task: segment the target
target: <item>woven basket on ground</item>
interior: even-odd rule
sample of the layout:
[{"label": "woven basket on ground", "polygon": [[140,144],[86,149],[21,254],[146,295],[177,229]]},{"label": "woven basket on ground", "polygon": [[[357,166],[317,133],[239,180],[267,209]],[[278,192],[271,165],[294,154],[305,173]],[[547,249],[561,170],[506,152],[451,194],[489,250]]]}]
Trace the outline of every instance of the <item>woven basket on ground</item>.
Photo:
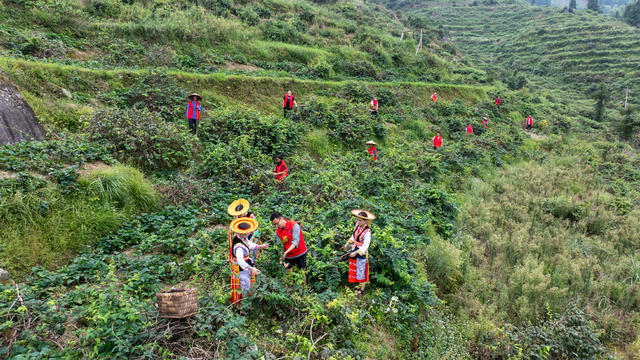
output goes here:
[{"label": "woven basket on ground", "polygon": [[197,300],[197,289],[193,288],[191,289],[173,289],[168,291],[164,291],[156,294],[159,312],[159,316],[163,318],[184,318],[196,314],[198,309]]}]

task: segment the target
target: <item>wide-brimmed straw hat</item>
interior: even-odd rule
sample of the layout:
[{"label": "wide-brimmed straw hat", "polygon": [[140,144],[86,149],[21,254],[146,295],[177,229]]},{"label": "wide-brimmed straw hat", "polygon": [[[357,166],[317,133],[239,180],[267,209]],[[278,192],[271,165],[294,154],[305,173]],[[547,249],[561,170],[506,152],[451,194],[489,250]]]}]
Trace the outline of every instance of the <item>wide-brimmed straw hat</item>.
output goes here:
[{"label": "wide-brimmed straw hat", "polygon": [[372,220],[376,218],[372,213],[364,210],[359,209],[355,209],[351,211],[352,215],[360,219],[368,220]]},{"label": "wide-brimmed straw hat", "polygon": [[256,219],[248,218],[239,218],[232,221],[230,225],[230,229],[233,233],[240,234],[249,234],[255,232],[258,228],[258,223]]},{"label": "wide-brimmed straw hat", "polygon": [[202,98],[199,94],[195,93],[193,93],[188,96],[188,99],[191,99],[192,97],[196,97],[197,101],[202,100]]},{"label": "wide-brimmed straw hat", "polygon": [[248,212],[250,207],[249,202],[245,199],[237,199],[230,204],[227,211],[230,216],[238,216],[244,214]]},{"label": "wide-brimmed straw hat", "polygon": [[367,145],[378,145],[372,140],[370,140],[365,143]]}]

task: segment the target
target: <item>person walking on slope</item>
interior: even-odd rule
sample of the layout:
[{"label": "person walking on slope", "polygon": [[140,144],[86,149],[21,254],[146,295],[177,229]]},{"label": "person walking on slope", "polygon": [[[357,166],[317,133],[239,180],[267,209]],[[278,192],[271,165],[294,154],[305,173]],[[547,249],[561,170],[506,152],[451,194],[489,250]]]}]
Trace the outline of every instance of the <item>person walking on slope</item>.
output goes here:
[{"label": "person walking on slope", "polygon": [[484,125],[484,128],[487,129],[488,127],[488,119],[485,115],[483,118],[482,116],[482,125]]},{"label": "person walking on slope", "polygon": [[377,152],[376,145],[377,145],[374,141],[370,140],[365,143],[367,146],[368,144],[368,153],[373,156],[373,160],[376,161],[377,161]]},{"label": "person walking on slope", "polygon": [[298,106],[294,97],[291,90],[288,90],[287,94],[284,95],[283,100],[283,114],[286,119],[287,117],[288,112],[292,110],[293,108]]},{"label": "person walking on slope", "polygon": [[376,217],[371,213],[364,210],[355,209],[350,212],[357,218],[351,237],[344,246],[345,251],[351,246],[349,263],[348,282],[353,283],[360,283],[360,289],[355,295],[360,296],[364,294],[366,285],[369,281],[369,271],[368,250],[371,240],[371,221]]},{"label": "person walking on slope", "polygon": [[377,97],[374,97],[370,104],[369,110],[370,110],[371,115],[376,116],[377,116],[378,112],[378,102]]},{"label": "person walking on slope", "polygon": [[434,150],[436,150],[442,146],[442,138],[439,132],[438,133],[437,131],[436,136],[433,137],[433,146]]},{"label": "person walking on slope", "polygon": [[282,182],[288,175],[288,169],[286,164],[281,155],[278,155],[275,162],[276,166],[274,173],[276,177],[277,181]]},{"label": "person walking on slope", "polygon": [[200,112],[202,111],[202,107],[200,103],[202,97],[196,93],[194,93],[188,96],[187,116],[189,128],[192,134],[197,135],[198,124],[200,116]]},{"label": "person walking on slope", "polygon": [[248,236],[259,228],[256,219],[244,218],[237,218],[230,223],[230,230],[233,234],[230,256],[232,268],[231,277],[231,287],[232,291],[231,298],[231,304],[238,306],[243,298],[252,295],[251,287],[253,282],[251,277],[260,273],[250,255],[251,250],[268,248],[269,244],[259,245],[249,240]]},{"label": "person walking on slope", "polygon": [[306,269],[307,250],[303,234],[300,225],[294,221],[286,219],[278,212],[273,212],[270,217],[272,224],[276,226],[276,231],[275,238],[280,240],[284,247],[284,253],[281,258],[284,262],[285,269],[291,270],[295,266],[299,269],[303,270]]},{"label": "person walking on slope", "polygon": [[531,115],[529,115],[526,120],[526,128],[527,130],[531,130],[533,125],[533,119]]},{"label": "person walking on slope", "polygon": [[435,92],[431,95],[431,99],[432,103],[435,103],[437,101],[438,97],[438,96],[436,92]]},{"label": "person walking on slope", "polygon": [[469,134],[473,134],[473,129],[471,123],[469,123],[466,128],[466,132]]}]

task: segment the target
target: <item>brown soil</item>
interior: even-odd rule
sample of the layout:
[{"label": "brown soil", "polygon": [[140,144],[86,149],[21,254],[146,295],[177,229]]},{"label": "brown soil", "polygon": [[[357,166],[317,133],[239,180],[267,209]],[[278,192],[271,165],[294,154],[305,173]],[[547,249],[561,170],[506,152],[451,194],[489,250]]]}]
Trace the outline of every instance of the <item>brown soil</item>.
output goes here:
[{"label": "brown soil", "polygon": [[250,64],[239,64],[234,62],[230,62],[225,64],[225,68],[226,70],[237,71],[244,71],[251,72],[260,70],[261,68],[258,67]]}]

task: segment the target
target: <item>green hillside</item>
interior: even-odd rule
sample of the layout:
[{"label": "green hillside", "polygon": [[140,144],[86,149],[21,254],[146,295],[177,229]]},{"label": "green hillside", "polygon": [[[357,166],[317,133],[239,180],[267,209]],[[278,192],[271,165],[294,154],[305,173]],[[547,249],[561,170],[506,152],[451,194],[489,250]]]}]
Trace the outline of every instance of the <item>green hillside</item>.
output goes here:
[{"label": "green hillside", "polygon": [[[0,268],[9,270],[13,280],[0,284],[0,358],[15,359],[519,359],[636,359],[640,351],[640,257],[640,155],[636,112],[620,113],[615,103],[604,104],[605,121],[594,121],[593,102],[586,94],[589,77],[561,78],[554,72],[567,64],[495,63],[520,58],[521,45],[511,36],[493,62],[449,20],[470,21],[459,10],[499,14],[501,32],[522,22],[508,12],[554,18],[558,11],[511,4],[450,8],[441,3],[399,3],[399,13],[365,1],[227,1],[3,0],[0,15],[0,78],[15,84],[48,130],[47,141],[0,146]],[[237,198],[248,199],[260,226],[261,240],[271,245],[258,258],[254,294],[237,307],[230,306],[230,270],[227,245],[228,205]],[[348,266],[343,244],[352,233],[355,207],[374,212],[370,253],[371,282],[361,298],[347,280]],[[300,223],[309,249],[307,272],[285,272],[280,261],[283,250],[268,216],[275,210]],[[184,320],[159,319],[155,293],[180,286],[198,288],[199,314]],[[204,110],[197,137],[189,134],[184,113],[187,93],[201,93]],[[290,174],[282,184],[272,176],[276,155],[284,155]],[[291,88],[300,107],[283,118],[282,95]],[[578,13],[574,26],[612,21],[601,16]],[[378,144],[378,160],[374,162],[363,143],[373,138]],[[367,108],[373,96],[379,98],[380,114],[373,118]],[[434,151],[431,140],[437,131],[443,135],[444,147]],[[530,114],[536,119],[533,131],[524,131],[522,121]],[[416,31],[423,27],[423,49],[416,54]],[[527,86],[511,86],[522,73],[527,75]],[[616,87],[635,81],[629,77],[617,80]],[[498,94],[505,102],[499,108],[492,101]],[[488,129],[479,124],[483,115],[489,118]],[[434,104],[428,98],[435,91],[440,97]]]}]

